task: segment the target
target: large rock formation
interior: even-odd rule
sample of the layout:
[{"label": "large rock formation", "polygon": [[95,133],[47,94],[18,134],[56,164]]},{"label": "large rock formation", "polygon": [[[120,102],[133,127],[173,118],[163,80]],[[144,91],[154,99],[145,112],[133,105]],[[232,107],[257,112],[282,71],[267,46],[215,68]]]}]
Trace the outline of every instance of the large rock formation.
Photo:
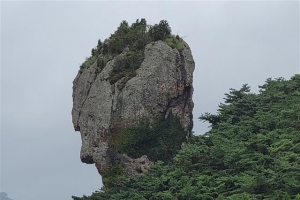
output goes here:
[{"label": "large rock formation", "polygon": [[109,141],[117,130],[138,125],[142,119],[146,119],[151,122],[160,117],[166,118],[171,114],[179,118],[181,127],[186,131],[186,137],[190,136],[193,124],[192,118],[193,100],[192,102],[194,61],[189,47],[183,40],[184,48],[179,51],[175,48],[171,48],[167,43],[159,40],[146,45],[144,52],[144,59],[140,66],[136,71],[136,75],[127,81],[123,88],[117,87],[124,77],[111,85],[108,79],[116,59],[126,53],[127,49],[107,63],[100,73],[97,70],[97,64],[96,62],[82,72],[79,72],[73,83],[73,104],[72,117],[75,130],[81,132],[82,144],[80,156],[82,162],[89,164],[95,164],[100,174],[116,162],[124,164],[126,175],[135,176],[147,170],[152,161],[148,159],[146,154],[139,158],[133,158],[114,149],[109,143]]}]

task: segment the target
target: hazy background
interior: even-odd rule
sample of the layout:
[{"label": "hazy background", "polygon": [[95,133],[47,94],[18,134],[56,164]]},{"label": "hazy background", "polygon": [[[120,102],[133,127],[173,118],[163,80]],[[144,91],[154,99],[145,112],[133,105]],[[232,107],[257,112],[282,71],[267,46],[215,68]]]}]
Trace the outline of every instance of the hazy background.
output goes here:
[{"label": "hazy background", "polygon": [[122,20],[127,20],[130,24],[139,18],[146,18],[147,22],[153,24],[165,19],[170,23],[173,33],[182,36],[191,47],[196,65],[194,76],[194,131],[198,134],[202,134],[208,130],[207,125],[197,120],[201,113],[208,112],[215,113],[218,105],[230,88],[238,89],[245,83],[250,83],[254,92],[258,91],[257,85],[262,85],[268,77],[283,77],[288,78],[299,72],[299,1],[264,1],[244,2],[233,1],[169,2],[54,2],[11,2],[1,1],[1,185],[0,190],[8,194],[1,193],[1,200],[13,199],[18,200],[70,200],[72,195],[88,195],[102,186],[101,179],[93,165],[81,164],[79,154],[81,142],[79,132],[74,131],[71,120],[72,98],[72,82],[76,75],[80,65],[91,52],[92,48],[97,45],[98,39],[104,40],[114,32]]}]

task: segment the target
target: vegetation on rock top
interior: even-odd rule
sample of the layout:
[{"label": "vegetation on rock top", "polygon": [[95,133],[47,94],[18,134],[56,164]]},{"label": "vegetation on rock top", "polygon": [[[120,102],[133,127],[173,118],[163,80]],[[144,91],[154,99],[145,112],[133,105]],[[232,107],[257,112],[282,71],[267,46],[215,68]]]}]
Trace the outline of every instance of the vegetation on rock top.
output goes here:
[{"label": "vegetation on rock top", "polygon": [[81,73],[95,62],[97,63],[97,73],[100,73],[108,62],[114,58],[116,59],[113,65],[113,69],[110,73],[108,79],[111,85],[115,83],[122,78],[122,82],[118,85],[118,89],[122,89],[128,80],[129,80],[136,75],[135,71],[139,68],[144,59],[144,50],[146,45],[152,42],[160,40],[165,41],[171,48],[176,48],[181,52],[185,47],[181,38],[177,35],[176,37],[171,34],[171,28],[166,20],[161,20],[159,24],[152,25],[148,25],[145,19],[138,20],[130,26],[127,21],[122,21],[116,31],[107,39],[102,42],[99,38],[98,45],[91,50],[92,55],[80,66],[80,73]]},{"label": "vegetation on rock top", "polygon": [[158,160],[143,177],[129,178],[120,174],[112,185],[95,192],[91,196],[73,197],[73,200],[125,199],[132,200],[197,200],[201,199],[206,200],[219,199],[238,200],[271,199],[300,200],[300,79],[300,75],[295,75],[289,81],[282,78],[274,79],[267,79],[266,83],[260,87],[260,92],[256,94],[250,92],[250,88],[246,83],[240,90],[231,89],[229,93],[225,94],[225,102],[219,105],[217,114],[206,113],[200,116],[201,120],[210,122],[211,130],[203,135],[192,137],[187,144],[173,158],[168,164]]}]

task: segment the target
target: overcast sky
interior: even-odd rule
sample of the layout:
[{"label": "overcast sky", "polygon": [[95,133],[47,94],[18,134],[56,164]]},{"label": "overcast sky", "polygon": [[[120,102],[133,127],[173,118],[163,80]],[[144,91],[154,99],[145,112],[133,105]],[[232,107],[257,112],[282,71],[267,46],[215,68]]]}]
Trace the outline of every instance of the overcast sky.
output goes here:
[{"label": "overcast sky", "polygon": [[207,125],[197,120],[201,113],[208,112],[215,113],[218,105],[230,88],[238,89],[245,83],[249,83],[254,93],[258,91],[257,86],[262,85],[268,77],[282,77],[289,78],[299,72],[299,1],[268,1],[240,2],[236,1],[210,2],[206,1],[196,2],[60,2],[1,2],[1,7],[1,183],[0,192],[6,192],[9,198],[15,200],[70,200],[72,195],[88,195],[102,186],[101,179],[93,165],[81,164],[79,156],[81,142],[79,132],[74,131],[71,118],[72,100],[72,82],[76,75],[80,65],[90,53],[91,49],[97,44],[98,39],[104,40],[114,31],[123,19],[133,24],[137,18],[146,18],[147,22],[153,24],[165,19],[170,23],[173,33],[182,36],[191,47],[196,66],[194,74],[194,130],[196,134],[202,134],[208,130]]}]

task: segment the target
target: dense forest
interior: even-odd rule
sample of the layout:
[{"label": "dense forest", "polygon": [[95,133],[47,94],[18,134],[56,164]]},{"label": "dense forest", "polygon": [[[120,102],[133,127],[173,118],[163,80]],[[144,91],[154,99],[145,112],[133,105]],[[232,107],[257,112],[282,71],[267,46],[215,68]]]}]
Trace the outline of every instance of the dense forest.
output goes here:
[{"label": "dense forest", "polygon": [[90,196],[77,197],[73,196],[73,200],[103,200],[110,199],[118,200],[122,199],[135,200],[208,200],[218,199],[243,200],[261,199],[283,200],[300,200],[300,79],[300,75],[295,75],[289,81],[282,78],[272,79],[267,79],[264,85],[259,86],[260,90],[258,94],[251,93],[248,84],[243,85],[240,90],[232,89],[225,94],[224,103],[220,104],[216,115],[207,113],[200,115],[199,120],[208,121],[211,125],[210,131],[202,135],[191,137],[188,142],[174,157],[172,162],[166,163],[158,160],[144,176],[133,179],[120,175],[116,180],[100,190],[95,192]]}]

